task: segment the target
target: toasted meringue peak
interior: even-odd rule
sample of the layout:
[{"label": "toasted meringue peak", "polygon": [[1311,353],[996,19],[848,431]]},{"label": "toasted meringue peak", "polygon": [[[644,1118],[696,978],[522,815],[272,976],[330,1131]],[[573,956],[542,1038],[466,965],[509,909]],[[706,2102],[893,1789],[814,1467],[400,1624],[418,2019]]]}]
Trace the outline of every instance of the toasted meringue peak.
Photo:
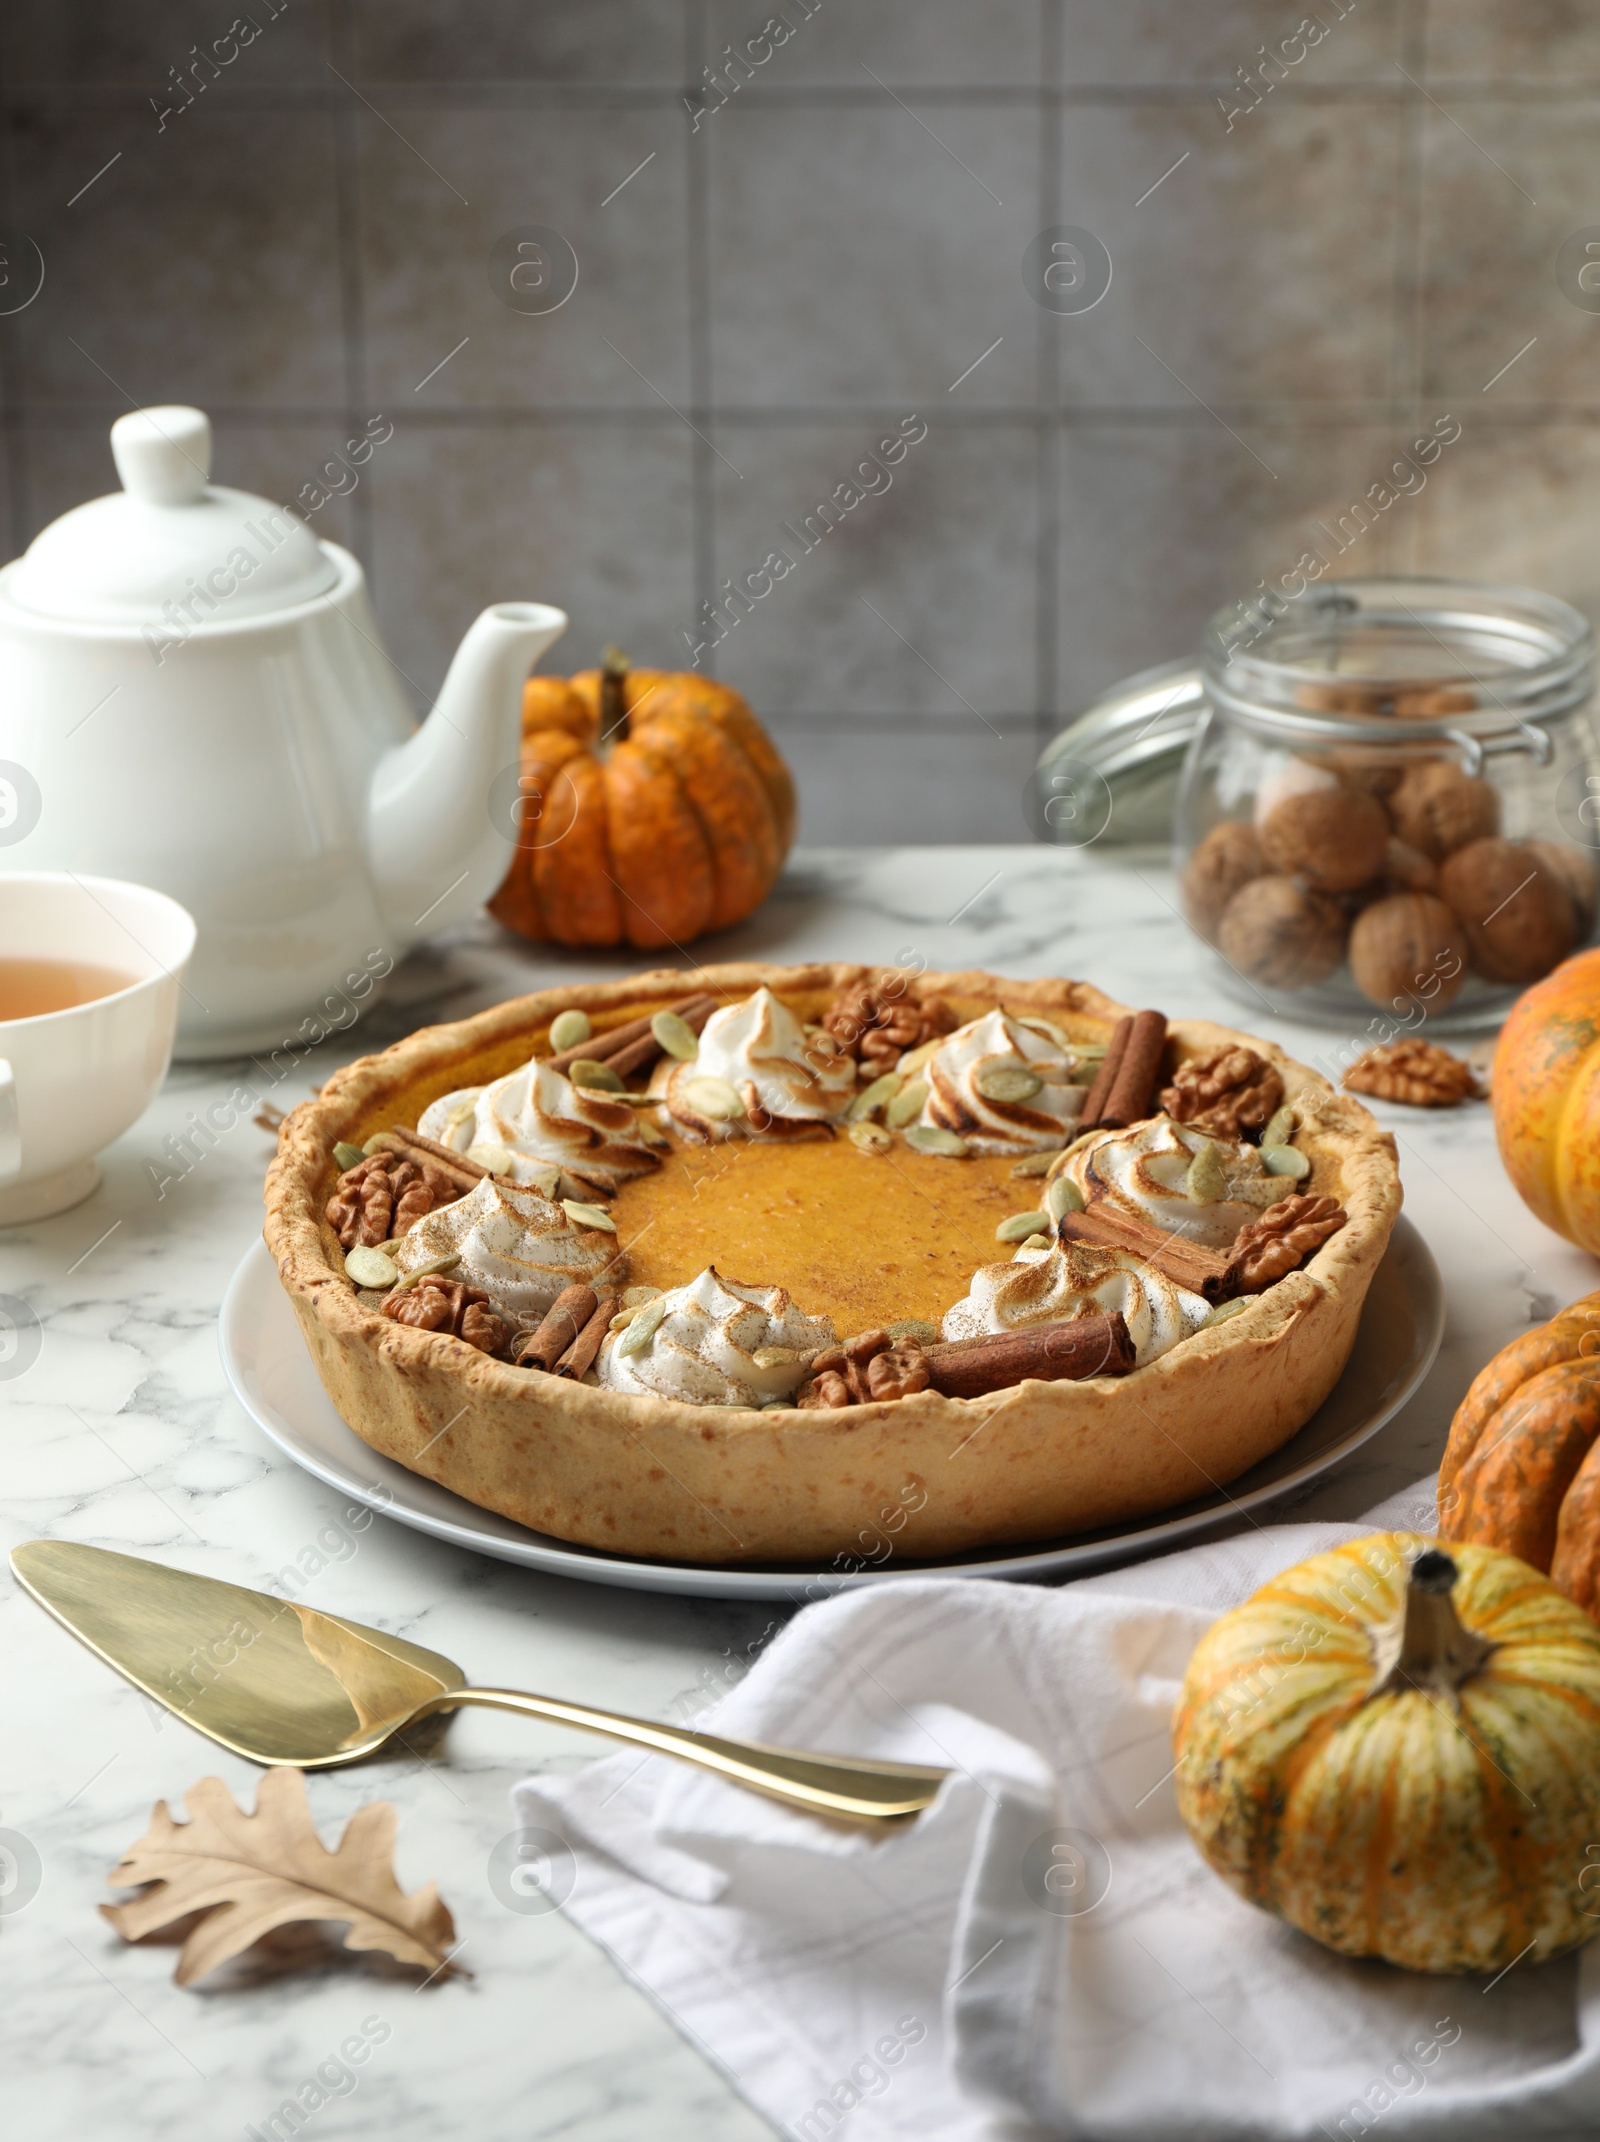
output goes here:
[{"label": "toasted meringue peak", "polygon": [[[1023,1024],[998,1008],[949,1035],[924,1071],[930,1090],[920,1120],[926,1126],[953,1131],[965,1139],[971,1153],[999,1155],[1064,1147],[1083,1108],[1088,1086],[1070,1055],[1037,1028]],[[993,1073],[1030,1072],[1041,1081],[1038,1090],[1023,1100],[998,1099],[980,1089]]]},{"label": "toasted meringue peak", "polygon": [[832,1320],[803,1315],[782,1287],[751,1285],[724,1279],[709,1266],[692,1281],[647,1304],[638,1314],[646,1340],[623,1352],[630,1326],[606,1338],[597,1365],[600,1383],[609,1388],[705,1405],[754,1405],[789,1396],[805,1378],[812,1355],[836,1342]]},{"label": "toasted meringue peak", "polygon": [[461,1259],[448,1276],[484,1290],[518,1330],[536,1325],[564,1287],[578,1282],[591,1283],[610,1266],[616,1275],[619,1259],[617,1237],[611,1232],[574,1225],[563,1208],[532,1188],[503,1178],[485,1177],[461,1200],[435,1209],[414,1224],[395,1249],[394,1258],[402,1277],[437,1259],[454,1254]]},{"label": "toasted meringue peak", "polygon": [[826,1033],[807,1034],[795,1016],[764,986],[748,998],[713,1014],[701,1032],[697,1056],[689,1062],[669,1062],[659,1065],[651,1089],[664,1095],[672,1121],[689,1136],[704,1140],[756,1135],[767,1136],[826,1135],[832,1122],[841,1115],[856,1091],[856,1067]]},{"label": "toasted meringue peak", "polygon": [[[1077,1185],[1088,1208],[1102,1202],[1128,1217],[1144,1221],[1201,1246],[1221,1250],[1231,1245],[1241,1228],[1289,1192],[1286,1180],[1267,1171],[1257,1148],[1247,1143],[1213,1139],[1191,1126],[1160,1115],[1124,1131],[1109,1131],[1079,1149],[1066,1163],[1065,1172]],[[1208,1146],[1220,1147],[1220,1195],[1202,1203],[1189,1194],[1190,1170],[1196,1157]]]},{"label": "toasted meringue peak", "polygon": [[1052,1249],[1020,1249],[1014,1260],[985,1266],[974,1274],[968,1296],[946,1312],[942,1327],[945,1340],[968,1339],[1044,1322],[1064,1321],[1088,1314],[1122,1312],[1141,1367],[1199,1329],[1210,1310],[1204,1298],[1181,1289],[1156,1268],[1123,1250],[1072,1242]]},{"label": "toasted meringue peak", "polygon": [[536,1059],[487,1086],[457,1090],[430,1104],[418,1124],[419,1132],[464,1152],[478,1143],[502,1147],[512,1156],[512,1180],[525,1183],[535,1180],[554,1163],[611,1188],[659,1165],[658,1158],[642,1140],[636,1109],[612,1095],[581,1087]]}]

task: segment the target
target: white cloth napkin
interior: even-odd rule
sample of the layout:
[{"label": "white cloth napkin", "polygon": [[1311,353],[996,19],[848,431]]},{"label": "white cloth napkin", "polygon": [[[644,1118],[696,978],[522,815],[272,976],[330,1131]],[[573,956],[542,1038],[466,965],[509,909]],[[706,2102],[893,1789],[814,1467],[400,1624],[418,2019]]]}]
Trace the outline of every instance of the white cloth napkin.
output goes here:
[{"label": "white cloth napkin", "polygon": [[914,1827],[885,1836],[839,1830],[664,1759],[625,1752],[569,1777],[525,1780],[512,1799],[550,1893],[781,2133],[814,2142],[900,2136],[923,2142],[1029,2142],[1047,2136],[1235,2142],[1320,2135],[1592,2136],[1600,2125],[1600,1942],[1569,1959],[1484,1980],[1424,1977],[1334,1955],[1235,1897],[1204,1865],[1180,1825],[1171,1779],[1170,1716],[1190,1649],[1214,1616],[1305,1555],[1384,1526],[1432,1527],[1431,1481],[1349,1525],[1277,1525],[1053,1589],[980,1581],[909,1579],[832,1598],[801,1613],[700,1725],[739,1737],[949,1765],[954,1776]]}]

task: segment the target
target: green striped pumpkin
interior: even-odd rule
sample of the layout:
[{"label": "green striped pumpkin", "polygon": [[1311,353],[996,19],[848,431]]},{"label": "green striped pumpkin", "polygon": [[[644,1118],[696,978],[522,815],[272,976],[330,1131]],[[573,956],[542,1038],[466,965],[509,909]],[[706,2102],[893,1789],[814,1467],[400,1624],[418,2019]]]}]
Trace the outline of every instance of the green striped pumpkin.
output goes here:
[{"label": "green striped pumpkin", "polygon": [[1425,1972],[1488,1973],[1575,1949],[1600,1929],[1600,1627],[1526,1563],[1489,1547],[1386,1532],[1316,1556],[1280,1575],[1212,1626],[1191,1656],[1174,1725],[1179,1811],[1203,1857],[1237,1892],[1335,1950]]}]

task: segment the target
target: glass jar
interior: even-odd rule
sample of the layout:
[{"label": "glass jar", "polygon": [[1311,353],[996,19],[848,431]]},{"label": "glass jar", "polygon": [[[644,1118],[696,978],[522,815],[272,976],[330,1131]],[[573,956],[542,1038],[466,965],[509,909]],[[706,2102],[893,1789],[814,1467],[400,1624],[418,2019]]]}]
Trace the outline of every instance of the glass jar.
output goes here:
[{"label": "glass jar", "polygon": [[1569,604],[1534,591],[1442,579],[1377,577],[1339,581],[1217,613],[1201,654],[1206,709],[1189,749],[1178,805],[1176,858],[1186,919],[1208,948],[1217,984],[1251,1008],[1361,1028],[1362,1045],[1427,1026],[1433,1034],[1493,1026],[1517,993],[1590,939],[1596,914],[1595,850],[1600,847],[1600,747],[1589,715],[1595,680],[1595,633]]}]

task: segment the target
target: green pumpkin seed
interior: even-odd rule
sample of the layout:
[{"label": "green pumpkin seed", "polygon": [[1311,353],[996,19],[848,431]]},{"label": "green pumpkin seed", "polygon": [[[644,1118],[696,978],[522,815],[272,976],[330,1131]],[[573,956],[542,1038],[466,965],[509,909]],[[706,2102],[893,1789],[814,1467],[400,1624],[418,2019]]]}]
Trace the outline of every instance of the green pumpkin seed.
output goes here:
[{"label": "green pumpkin seed", "polygon": [[624,1289],[620,1298],[623,1306],[629,1310],[641,1308],[652,1301],[663,1298],[664,1289],[648,1286],[634,1286]]},{"label": "green pumpkin seed", "polygon": [[451,1253],[429,1261],[407,1273],[397,1281],[394,1291],[406,1291],[418,1284],[424,1278],[453,1270],[461,1261],[460,1253]]},{"label": "green pumpkin seed", "polygon": [[362,1157],[368,1157],[377,1152],[385,1149],[383,1141],[387,1133],[373,1133],[364,1143],[361,1148]]},{"label": "green pumpkin seed", "polygon": [[1261,1155],[1264,1166],[1270,1174],[1300,1181],[1308,1176],[1312,1166],[1306,1155],[1293,1146],[1284,1145],[1263,1149]]},{"label": "green pumpkin seed", "polygon": [[366,1156],[363,1147],[341,1140],[336,1143],[333,1149],[333,1160],[342,1173],[359,1164]]},{"label": "green pumpkin seed", "polygon": [[590,1039],[593,1029],[588,1015],[580,1009],[572,1008],[557,1015],[549,1030],[549,1045],[552,1055],[577,1046]]},{"label": "green pumpkin seed", "polygon": [[574,1225],[616,1233],[616,1223],[608,1214],[596,1206],[569,1198],[563,1198],[560,1202],[569,1219]]},{"label": "green pumpkin seed", "polygon": [[847,1111],[847,1120],[852,1123],[868,1121],[893,1098],[903,1083],[902,1075],[896,1070],[875,1079],[854,1097]]},{"label": "green pumpkin seed", "polygon": [[1049,1249],[1053,1247],[1053,1238],[1044,1234],[1036,1233],[1026,1237],[1018,1247],[1022,1250],[1028,1250]]},{"label": "green pumpkin seed", "polygon": [[905,1319],[891,1323],[886,1328],[887,1335],[892,1341],[897,1343],[905,1339],[914,1339],[924,1346],[940,1343],[942,1339],[940,1327],[928,1321],[917,1319]]},{"label": "green pumpkin seed", "polygon": [[668,1010],[661,1010],[653,1016],[650,1023],[650,1033],[665,1053],[679,1061],[692,1061],[699,1053],[699,1041],[694,1031],[678,1014]]},{"label": "green pumpkin seed", "polygon": [[628,1357],[639,1355],[646,1351],[667,1311],[667,1304],[664,1297],[642,1307],[615,1342],[615,1353]]},{"label": "green pumpkin seed", "polygon": [[996,1065],[979,1072],[974,1083],[980,1095],[996,1103],[1017,1104],[1029,1100],[1040,1091],[1043,1081],[1036,1071],[1022,1065]]},{"label": "green pumpkin seed", "polygon": [[1047,1230],[1050,1225],[1049,1215],[1045,1211],[1036,1210],[1031,1212],[1012,1215],[1001,1221],[995,1229],[996,1240],[1008,1243],[1019,1243],[1029,1236]]},{"label": "green pumpkin seed", "polygon": [[514,1169],[514,1157],[507,1149],[496,1143],[485,1142],[475,1144],[467,1149],[465,1157],[484,1169],[491,1176],[510,1175]]},{"label": "green pumpkin seed", "polygon": [[925,1153],[957,1158],[967,1158],[968,1148],[966,1139],[941,1127],[913,1124],[904,1132],[906,1143],[915,1150]]},{"label": "green pumpkin seed", "polygon": [[922,1069],[937,1053],[949,1036],[938,1036],[901,1055],[896,1067],[898,1074],[903,1078],[911,1077]]},{"label": "green pumpkin seed", "polygon": [[1011,1168],[1010,1173],[1013,1178],[1034,1178],[1047,1175],[1056,1157],[1055,1152],[1046,1150],[1029,1154]]},{"label": "green pumpkin seed", "polygon": [[623,1080],[609,1065],[594,1059],[579,1058],[568,1066],[566,1075],[573,1086],[589,1090],[619,1093],[624,1090]]},{"label": "green pumpkin seed", "polygon": [[1033,1014],[1008,1013],[1014,1023],[1039,1034],[1064,1053],[1071,1048],[1070,1038],[1063,1029],[1044,1017]]},{"label": "green pumpkin seed", "polygon": [[399,1277],[398,1268],[390,1257],[377,1247],[357,1246],[346,1252],[344,1263],[345,1273],[358,1287],[392,1289]]},{"label": "green pumpkin seed", "polygon": [[1215,1203],[1222,1199],[1227,1189],[1227,1178],[1222,1146],[1208,1139],[1194,1155],[1185,1178],[1185,1194],[1193,1202],[1200,1204]]},{"label": "green pumpkin seed", "polygon": [[1069,1177],[1062,1175],[1056,1177],[1048,1184],[1043,1201],[1044,1209],[1052,1221],[1058,1224],[1067,1212],[1082,1211],[1085,1201],[1077,1184]]},{"label": "green pumpkin seed", "polygon": [[858,1149],[873,1155],[882,1155],[892,1148],[893,1140],[889,1132],[878,1124],[863,1121],[849,1124],[846,1135]]},{"label": "green pumpkin seed", "polygon": [[1240,1297],[1213,1307],[1203,1322],[1198,1328],[1202,1330],[1210,1328],[1227,1321],[1236,1316],[1249,1306],[1254,1297]]},{"label": "green pumpkin seed", "polygon": [[1263,1148],[1286,1146],[1290,1142],[1296,1123],[1295,1109],[1286,1103],[1276,1111],[1262,1132],[1260,1143]]},{"label": "green pumpkin seed", "polygon": [[928,1100],[930,1088],[926,1080],[918,1078],[906,1082],[888,1102],[885,1111],[885,1120],[891,1128],[902,1129],[913,1123]]},{"label": "green pumpkin seed", "polygon": [[795,1409],[795,1399],[788,1397],[780,1397],[765,1400],[758,1410],[768,1410]]},{"label": "green pumpkin seed", "polygon": [[789,1366],[808,1357],[805,1350],[781,1345],[766,1345],[755,1350],[751,1358],[754,1366],[762,1370]]},{"label": "green pumpkin seed", "polygon": [[705,1074],[687,1080],[682,1089],[684,1099],[698,1115],[715,1122],[733,1121],[745,1114],[744,1104],[736,1089],[727,1081],[715,1075]]}]

